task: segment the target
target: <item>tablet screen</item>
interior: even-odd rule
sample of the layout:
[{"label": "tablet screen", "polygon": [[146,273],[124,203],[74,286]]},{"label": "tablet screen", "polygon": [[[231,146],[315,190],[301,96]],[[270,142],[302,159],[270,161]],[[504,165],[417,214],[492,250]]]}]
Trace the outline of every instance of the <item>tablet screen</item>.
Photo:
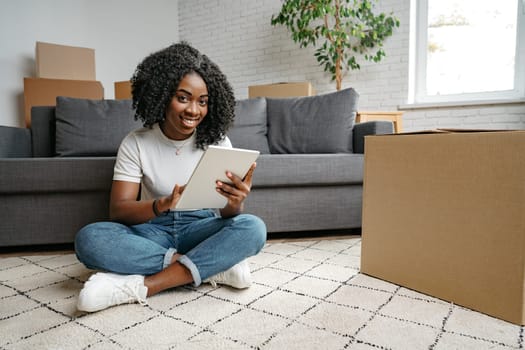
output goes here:
[{"label": "tablet screen", "polygon": [[201,209],[204,208],[223,208],[227,203],[227,199],[216,191],[216,179],[226,183],[232,182],[226,176],[226,171],[230,171],[243,179],[250,167],[255,161],[259,155],[259,151],[235,148],[229,148],[217,146],[209,146],[203,154],[189,180],[176,206],[175,210]]}]

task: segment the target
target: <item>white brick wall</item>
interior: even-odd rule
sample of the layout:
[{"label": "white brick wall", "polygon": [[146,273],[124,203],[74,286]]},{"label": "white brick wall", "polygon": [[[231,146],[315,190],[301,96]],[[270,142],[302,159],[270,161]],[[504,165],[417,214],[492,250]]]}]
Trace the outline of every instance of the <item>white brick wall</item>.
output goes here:
[{"label": "white brick wall", "polygon": [[[195,0],[179,2],[179,33],[181,40],[186,40],[213,59],[228,77],[238,99],[247,98],[249,85],[291,81],[311,81],[318,94],[335,91],[335,84],[316,62],[313,48],[300,48],[292,40],[286,27],[271,27],[270,22],[271,16],[279,12],[281,0],[219,0],[213,1]],[[378,11],[388,13],[392,11],[401,20],[401,25],[385,43],[386,58],[378,64],[367,62],[361,62],[361,70],[350,72],[343,82],[343,88],[353,87],[360,93],[359,110],[397,110],[398,106],[406,104],[408,95],[409,10],[410,0],[379,0]],[[442,127],[471,128],[525,129],[525,104],[511,105],[480,106],[410,110],[404,112],[404,130],[409,131]]]}]

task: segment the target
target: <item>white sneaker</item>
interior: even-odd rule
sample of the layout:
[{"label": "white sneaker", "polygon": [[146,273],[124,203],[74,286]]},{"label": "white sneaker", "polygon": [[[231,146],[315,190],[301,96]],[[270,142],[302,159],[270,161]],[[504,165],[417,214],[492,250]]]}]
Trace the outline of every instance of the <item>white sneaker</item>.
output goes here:
[{"label": "white sneaker", "polygon": [[212,276],[204,281],[206,283],[210,283],[214,288],[219,284],[227,285],[238,289],[242,289],[250,287],[252,283],[251,275],[249,266],[248,261],[244,260],[229,269]]},{"label": "white sneaker", "polygon": [[142,305],[146,305],[147,288],[144,284],[144,276],[138,275],[120,275],[112,273],[96,273],[90,277],[80,292],[77,306],[78,310],[92,312],[101,310],[113,306],[125,303],[132,303],[137,302]]}]

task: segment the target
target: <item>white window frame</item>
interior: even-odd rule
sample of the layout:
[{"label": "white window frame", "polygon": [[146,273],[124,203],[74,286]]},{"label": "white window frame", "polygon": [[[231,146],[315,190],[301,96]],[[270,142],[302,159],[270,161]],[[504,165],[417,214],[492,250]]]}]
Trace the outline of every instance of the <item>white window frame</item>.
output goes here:
[{"label": "white window frame", "polygon": [[[516,53],[514,81],[514,89],[503,91],[492,91],[476,93],[471,93],[440,95],[427,95],[426,90],[427,51],[428,7],[428,0],[411,0],[411,27],[410,40],[411,44],[410,57],[410,82],[408,104],[444,104],[461,102],[470,103],[481,102],[479,103],[514,101],[520,101],[525,99],[525,0],[518,0],[518,11],[516,45]],[[486,48],[490,50],[490,43]]]}]

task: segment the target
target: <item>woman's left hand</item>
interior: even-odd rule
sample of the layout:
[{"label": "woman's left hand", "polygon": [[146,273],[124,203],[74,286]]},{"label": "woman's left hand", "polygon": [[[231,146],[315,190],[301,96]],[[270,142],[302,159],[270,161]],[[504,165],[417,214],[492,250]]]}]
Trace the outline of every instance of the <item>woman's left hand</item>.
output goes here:
[{"label": "woman's left hand", "polygon": [[228,184],[221,181],[216,181],[216,188],[217,192],[227,198],[228,201],[226,206],[220,210],[222,217],[229,217],[234,216],[242,212],[244,200],[246,199],[251,190],[253,173],[256,167],[256,163],[253,163],[243,179],[230,172],[226,172],[226,176],[231,180],[231,184]]}]

